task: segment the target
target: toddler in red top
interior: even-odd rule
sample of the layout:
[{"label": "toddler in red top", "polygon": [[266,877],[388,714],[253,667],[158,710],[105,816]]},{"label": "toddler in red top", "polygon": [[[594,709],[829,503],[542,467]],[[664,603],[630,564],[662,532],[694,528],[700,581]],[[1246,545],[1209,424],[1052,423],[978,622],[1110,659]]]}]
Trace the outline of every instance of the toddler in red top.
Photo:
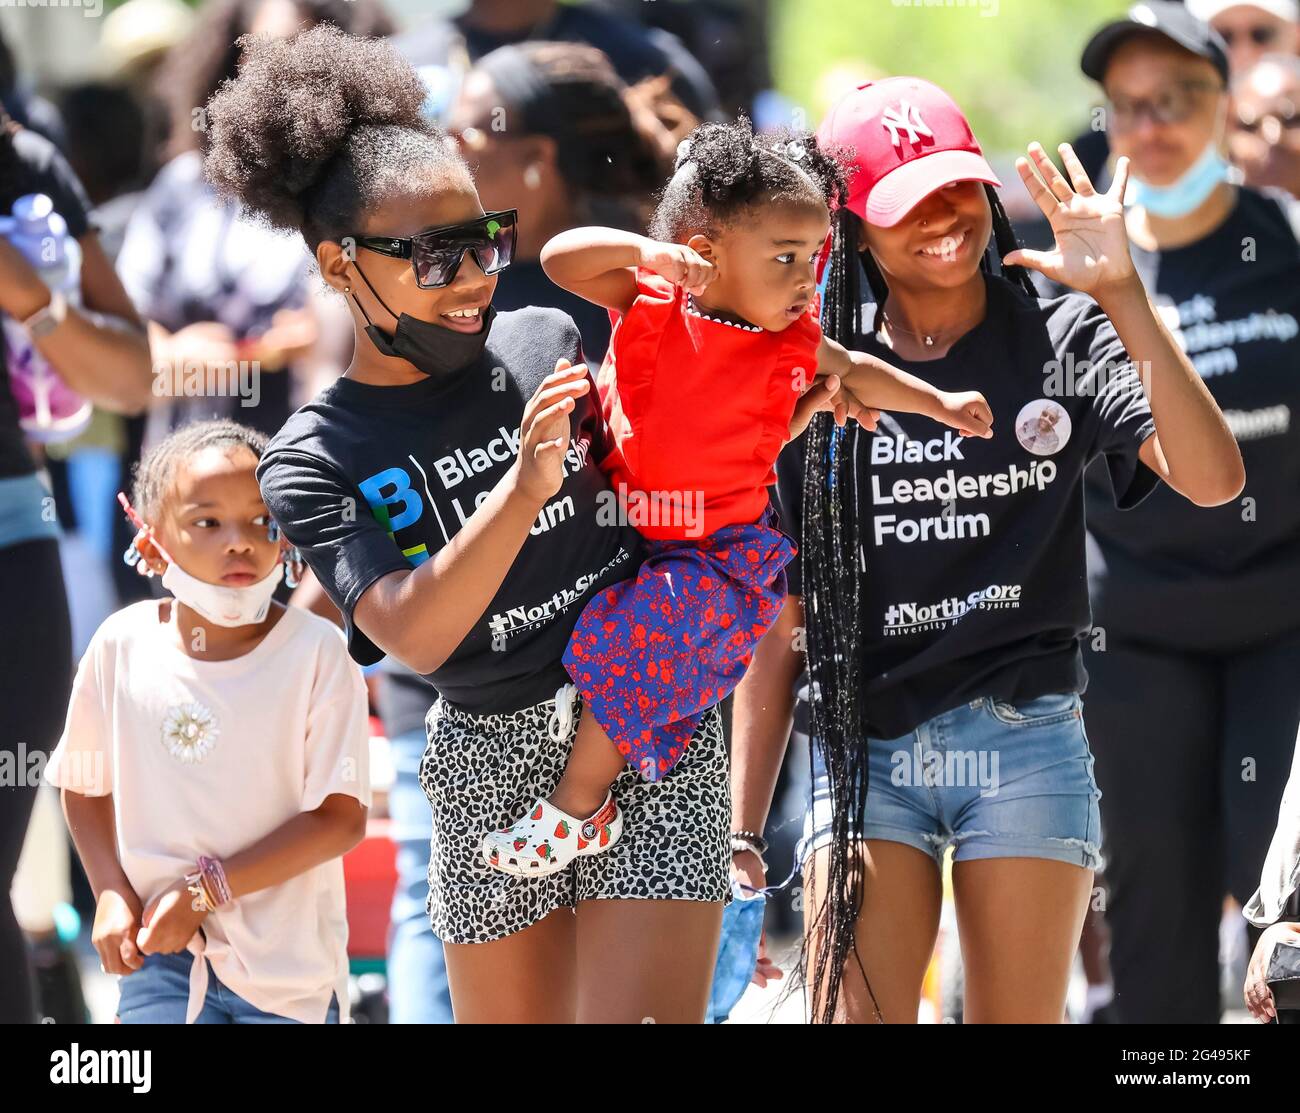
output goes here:
[{"label": "toddler in red top", "polygon": [[553,282],[609,309],[614,327],[598,386],[612,447],[601,465],[612,487],[608,524],[632,524],[647,540],[647,556],[635,578],[605,589],[588,604],[575,628],[563,661],[584,703],[572,752],[558,786],[511,827],[485,836],[482,855],[491,867],[522,876],[543,876],[566,867],[575,857],[607,850],[621,836],[621,813],[609,787],[627,765],[651,781],[669,775],[707,711],[739,684],[755,647],[780,614],[786,592],[784,568],[796,552],[794,542],[779,529],[768,496],[779,451],[820,409],[873,426],[879,408],[926,414],[969,435],[990,436],[992,416],[979,393],[946,393],[871,356],[846,350],[823,336],[817,317],[816,270],[844,184],[839,164],[807,134],[756,136],[743,118],[734,124],[705,124],[684,141],[652,226],[653,239],[610,229],[581,227],[553,238],[543,250],[542,263]]}]

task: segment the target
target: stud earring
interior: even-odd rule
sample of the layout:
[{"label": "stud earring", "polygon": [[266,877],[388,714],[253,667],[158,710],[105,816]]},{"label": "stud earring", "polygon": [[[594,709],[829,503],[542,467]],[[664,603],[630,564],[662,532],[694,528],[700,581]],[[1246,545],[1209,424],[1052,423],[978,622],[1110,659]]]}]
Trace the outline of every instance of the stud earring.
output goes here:
[{"label": "stud earring", "polygon": [[530,190],[534,190],[538,188],[540,184],[540,172],[535,164],[530,164],[524,171],[522,176],[524,185]]}]

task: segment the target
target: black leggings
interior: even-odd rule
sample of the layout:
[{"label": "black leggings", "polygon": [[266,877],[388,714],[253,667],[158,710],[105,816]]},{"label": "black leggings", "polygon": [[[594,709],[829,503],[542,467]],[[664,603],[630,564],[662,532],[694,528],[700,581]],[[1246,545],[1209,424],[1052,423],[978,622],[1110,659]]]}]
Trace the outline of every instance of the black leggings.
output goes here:
[{"label": "black leggings", "polygon": [[0,783],[0,1023],[32,1023],[37,1020],[25,941],[16,920],[9,894],[38,786],[29,780],[31,771],[42,772],[30,759],[35,752],[49,753],[62,731],[72,679],[71,630],[57,541],[41,540],[0,548],[0,624],[0,713],[5,718],[0,730],[0,746],[16,775]]},{"label": "black leggings", "polygon": [[1216,1023],[1220,1015],[1218,968],[1220,919],[1226,893],[1244,905],[1257,887],[1290,770],[1300,719],[1300,636],[1292,634],[1228,656],[1183,654],[1111,641],[1104,652],[1086,651],[1090,680],[1085,699],[1085,719],[1099,787],[1111,952],[1117,1018],[1124,1023]]}]

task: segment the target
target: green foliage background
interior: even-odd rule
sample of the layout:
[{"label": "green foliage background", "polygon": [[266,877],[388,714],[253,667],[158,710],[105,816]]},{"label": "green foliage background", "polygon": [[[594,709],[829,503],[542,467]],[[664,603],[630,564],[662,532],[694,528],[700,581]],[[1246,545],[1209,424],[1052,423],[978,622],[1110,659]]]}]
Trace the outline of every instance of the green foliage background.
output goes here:
[{"label": "green foliage background", "polygon": [[1126,10],[1124,0],[969,0],[965,3],[888,0],[772,0],[772,62],[777,88],[807,110],[813,127],[826,107],[817,95],[818,79],[826,70],[845,63],[864,65],[879,75],[916,75],[945,87],[966,112],[981,143],[990,154],[1019,153],[1030,139],[1039,139],[1049,148],[1087,127],[1089,109],[1100,101],[1098,88],[1080,73],[1077,62],[1083,46],[1096,28]]}]

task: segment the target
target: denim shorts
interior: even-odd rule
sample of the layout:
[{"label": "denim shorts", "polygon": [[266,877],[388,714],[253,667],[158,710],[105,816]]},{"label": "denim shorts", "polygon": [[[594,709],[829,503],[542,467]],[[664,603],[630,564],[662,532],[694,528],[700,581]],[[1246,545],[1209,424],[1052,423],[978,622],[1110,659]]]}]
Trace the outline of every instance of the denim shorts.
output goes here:
[{"label": "denim shorts", "polygon": [[[869,739],[870,784],[860,838],[896,842],[915,847],[941,863],[947,846],[954,847],[954,861],[994,858],[1027,857],[1057,860],[1095,870],[1101,867],[1098,792],[1082,717],[1082,701],[1077,694],[1050,694],[1015,705],[983,697],[932,718],[907,735],[891,740]],[[820,747],[814,746],[812,799],[798,853],[800,861],[831,842],[832,806]]]},{"label": "denim shorts", "polygon": [[[184,1024],[186,1020],[193,955],[185,951],[177,953],[158,953],[145,955],[142,968],[119,978],[120,995],[117,1016],[120,1023]],[[203,1007],[195,1024],[295,1024],[293,1019],[261,1010],[235,994],[218,979],[209,962],[207,992]],[[340,1023],[338,1003],[335,997],[331,1001],[325,1021],[328,1025]]]}]

